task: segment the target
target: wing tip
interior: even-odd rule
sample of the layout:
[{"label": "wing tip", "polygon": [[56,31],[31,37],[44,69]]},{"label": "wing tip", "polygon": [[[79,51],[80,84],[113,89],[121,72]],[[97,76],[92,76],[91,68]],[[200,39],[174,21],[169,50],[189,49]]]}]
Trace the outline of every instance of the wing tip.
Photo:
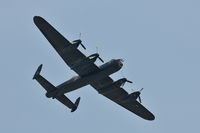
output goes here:
[{"label": "wing tip", "polygon": [[38,75],[39,76],[43,65],[41,64],[37,69],[32,79],[37,79]]},{"label": "wing tip", "polygon": [[153,114],[152,117],[148,120],[152,120],[151,121],[155,120],[155,116]]},{"label": "wing tip", "polygon": [[38,16],[34,16],[33,18],[34,22],[35,22],[42,18],[43,17]]},{"label": "wing tip", "polygon": [[34,15],[33,20],[36,25],[39,23],[46,20],[43,19],[45,18],[43,18],[40,16],[35,16]]},{"label": "wing tip", "polygon": [[151,116],[146,117],[148,118],[143,118],[150,121],[156,120],[155,119],[155,117],[152,113]]},{"label": "wing tip", "polygon": [[75,102],[74,105],[74,106],[71,110],[71,112],[77,111],[76,110],[78,107],[80,101],[80,97],[78,97]]}]

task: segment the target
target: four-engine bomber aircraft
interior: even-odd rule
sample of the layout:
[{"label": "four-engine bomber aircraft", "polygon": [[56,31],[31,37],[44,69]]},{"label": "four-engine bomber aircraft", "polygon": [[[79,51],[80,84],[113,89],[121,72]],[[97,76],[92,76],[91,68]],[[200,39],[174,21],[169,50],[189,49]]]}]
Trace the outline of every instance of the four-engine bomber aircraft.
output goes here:
[{"label": "four-engine bomber aircraft", "polygon": [[[81,40],[77,40],[70,42],[65,38],[52,26],[45,20],[42,17],[36,16],[34,18],[34,22],[39,29],[54,48],[62,58],[69,67],[76,72],[79,76],[72,77],[71,79],[57,86],[53,85],[43,77],[39,74],[42,68],[42,65],[39,66],[33,78],[37,80],[43,88],[47,91],[46,96],[50,98],[56,99],[71,109],[71,112],[74,112],[77,108],[80,101],[80,96],[74,103],[67,98],[64,94],[90,84],[94,88],[101,94],[118,104],[139,116],[147,120],[154,120],[155,118],[153,114],[149,111],[141,104],[140,93],[142,89],[133,93],[129,94],[122,88],[125,82],[133,83],[125,78],[114,81],[108,76],[114,73],[121,69],[123,65],[123,59],[114,59],[100,66],[96,66],[94,63],[98,58],[103,62],[97,53],[91,55],[87,57],[77,49],[80,44],[85,50],[85,46],[82,44]],[[139,102],[136,100],[139,99]]]}]

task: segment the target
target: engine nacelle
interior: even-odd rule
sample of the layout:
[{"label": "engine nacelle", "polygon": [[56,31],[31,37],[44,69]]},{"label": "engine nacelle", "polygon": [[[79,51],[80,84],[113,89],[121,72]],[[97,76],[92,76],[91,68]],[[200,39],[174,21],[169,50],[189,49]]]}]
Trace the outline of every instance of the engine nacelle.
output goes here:
[{"label": "engine nacelle", "polygon": [[126,82],[127,82],[127,79],[125,78],[121,78],[123,79],[120,79],[115,82],[114,82],[110,85],[106,87],[100,89],[97,91],[101,94],[105,94],[110,93],[117,90],[118,89]]},{"label": "engine nacelle", "polygon": [[136,100],[140,95],[140,92],[138,91],[132,93],[131,92],[130,97]]},{"label": "engine nacelle", "polygon": [[72,46],[73,46],[77,48],[80,44],[86,51],[86,47],[83,45],[81,40],[79,39],[77,40],[75,40],[71,42]]},{"label": "engine nacelle", "polygon": [[94,54],[93,54],[87,57],[86,58],[75,63],[71,68],[72,69],[76,67],[81,66],[89,62],[94,63],[97,59],[99,56],[100,55],[96,53]]},{"label": "engine nacelle", "polygon": [[100,54],[97,53],[93,54],[87,57],[88,59],[89,60],[93,63],[96,61],[99,56],[99,55]]},{"label": "engine nacelle", "polygon": [[75,40],[71,42],[72,45],[77,48],[82,42],[79,38],[78,40]]}]

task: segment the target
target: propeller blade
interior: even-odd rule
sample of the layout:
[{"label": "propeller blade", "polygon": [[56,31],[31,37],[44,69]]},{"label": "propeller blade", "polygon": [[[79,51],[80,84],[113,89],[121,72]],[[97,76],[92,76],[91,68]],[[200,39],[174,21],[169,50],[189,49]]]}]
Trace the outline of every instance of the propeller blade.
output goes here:
[{"label": "propeller blade", "polygon": [[141,98],[140,96],[138,97],[139,99],[140,105],[142,103]]},{"label": "propeller blade", "polygon": [[104,63],[103,59],[99,56],[98,51],[98,46],[96,46],[96,52],[98,55],[98,59],[103,63]]},{"label": "propeller blade", "polygon": [[79,39],[81,39],[81,37],[82,33],[80,31],[79,35]]},{"label": "propeller blade", "polygon": [[134,83],[132,81],[128,80],[126,80],[126,82],[130,83]]},{"label": "propeller blade", "polygon": [[140,92],[145,88],[141,88],[139,92]]},{"label": "propeller blade", "polygon": [[96,46],[96,53],[98,53],[98,46]]},{"label": "propeller blade", "polygon": [[120,88],[124,88],[123,87],[125,83],[125,82],[121,84]]},{"label": "propeller blade", "polygon": [[98,59],[103,63],[104,63],[103,59],[98,56]]},{"label": "propeller blade", "polygon": [[81,43],[80,44],[86,51],[86,47]]}]

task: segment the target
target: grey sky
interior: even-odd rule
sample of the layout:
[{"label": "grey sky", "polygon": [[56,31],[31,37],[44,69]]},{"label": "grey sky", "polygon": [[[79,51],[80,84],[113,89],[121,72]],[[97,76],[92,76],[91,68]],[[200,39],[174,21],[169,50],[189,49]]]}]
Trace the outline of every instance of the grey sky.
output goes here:
[{"label": "grey sky", "polygon": [[[200,78],[200,63],[199,59],[200,55],[200,1],[196,0],[169,0],[165,1],[157,0],[128,0],[124,1],[108,0],[62,0],[58,1],[40,0],[20,0],[16,1],[6,0],[0,0],[0,59],[1,63],[0,76],[1,81],[0,114],[0,132],[10,133],[15,132],[25,133],[46,132],[52,133],[59,132],[94,132],[98,133],[107,132],[113,132],[117,133],[126,132],[132,132],[143,133],[148,132],[159,133],[180,132],[184,133],[191,132],[199,132],[200,106],[199,108]],[[78,97],[81,96],[80,106],[75,113],[71,113],[70,110],[57,101],[45,98],[45,91],[37,82],[32,80],[32,77],[39,64],[44,64],[41,74],[56,86],[76,74],[70,70],[39,31],[33,22],[33,16],[38,15],[43,17],[62,33],[65,37],[71,41],[79,38],[79,32],[82,32],[82,40],[87,49],[85,52],[81,47],[79,48],[84,54],[89,55],[95,52],[97,45],[101,56],[106,62],[113,58],[125,58],[124,66],[121,71],[111,76],[115,80],[121,78],[122,74],[129,79],[135,81],[134,85],[125,85],[126,90],[131,92],[131,88],[137,90],[143,87],[145,88],[142,94],[143,105],[145,106],[155,114],[156,120],[150,122],[142,119],[109,100],[98,94],[92,87],[87,86],[66,95],[73,101]],[[102,63],[97,60],[99,66]]]}]

